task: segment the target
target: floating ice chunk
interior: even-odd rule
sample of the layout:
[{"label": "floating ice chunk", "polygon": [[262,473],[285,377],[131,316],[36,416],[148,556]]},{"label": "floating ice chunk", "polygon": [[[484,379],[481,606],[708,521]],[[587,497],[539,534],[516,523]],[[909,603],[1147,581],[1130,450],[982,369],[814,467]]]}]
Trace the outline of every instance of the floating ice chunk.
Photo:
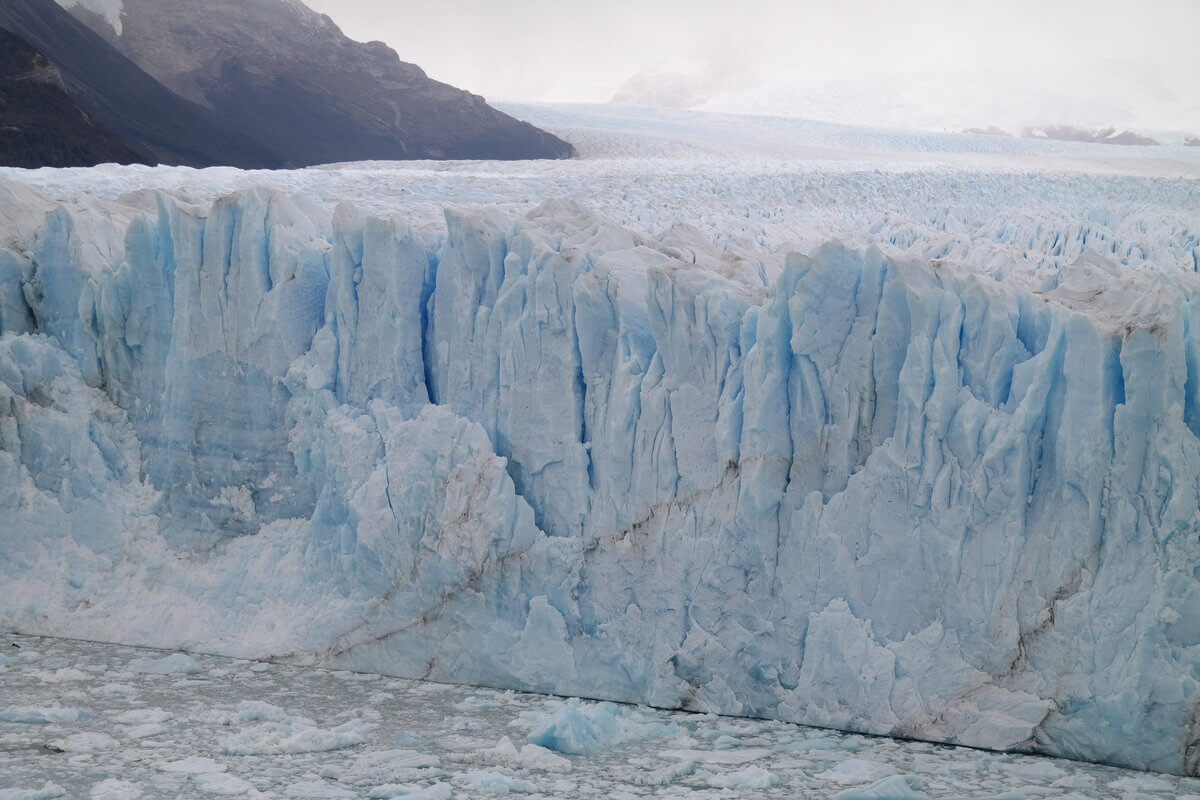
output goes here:
[{"label": "floating ice chunk", "polygon": [[850,752],[856,752],[861,749],[860,745],[848,739],[836,739],[829,737],[819,737],[821,738],[808,739],[776,745],[773,749],[778,752],[787,752],[791,753],[842,750]]},{"label": "floating ice chunk", "polygon": [[392,743],[405,748],[418,747],[428,744],[428,742],[425,738],[409,732],[403,732],[392,735]]},{"label": "floating ice chunk", "polygon": [[381,680],[382,676],[376,673],[358,672],[347,670],[339,670],[331,673],[331,676],[347,682],[366,683]]},{"label": "floating ice chunk", "polygon": [[696,772],[696,766],[694,762],[683,762],[651,770],[641,770],[631,773],[627,779],[631,784],[641,786],[667,786],[676,782],[681,778],[689,776]]},{"label": "floating ice chunk", "polygon": [[1174,792],[1177,788],[1167,780],[1150,775],[1127,775],[1111,782],[1107,785],[1112,789],[1129,793],[1139,793],[1143,792],[1158,793]]},{"label": "floating ice chunk", "polygon": [[113,749],[119,746],[117,741],[107,734],[96,732],[84,732],[71,735],[64,738],[51,741],[50,746],[69,753],[88,753]]},{"label": "floating ice chunk", "polygon": [[926,796],[915,791],[911,784],[919,782],[915,779],[897,775],[884,779],[865,789],[854,789],[841,792],[834,796],[833,800],[927,800]]},{"label": "floating ice chunk", "polygon": [[500,707],[500,703],[493,699],[476,695],[472,695],[455,704],[454,708],[461,712],[475,712],[493,709]]},{"label": "floating ice chunk", "polygon": [[[918,791],[913,787],[920,785],[922,779],[910,776],[892,776],[864,789],[853,789],[842,792],[834,796],[832,800],[933,800],[930,796]],[[973,798],[953,797],[940,800],[1027,800],[1026,796],[1015,792],[987,797]]]},{"label": "floating ice chunk", "polygon": [[1043,784],[1048,784],[1067,775],[1065,771],[1048,760],[1030,760],[998,764],[1000,769],[1011,776]]},{"label": "floating ice chunk", "polygon": [[523,793],[527,794],[537,792],[537,787],[528,781],[496,770],[477,770],[467,773],[463,778],[463,782],[469,789],[496,794]]},{"label": "floating ice chunk", "polygon": [[159,723],[149,723],[147,724],[134,726],[128,729],[125,733],[126,738],[131,739],[142,739],[155,737],[164,735],[170,733],[170,728]]},{"label": "floating ice chunk", "polygon": [[437,783],[421,789],[414,791],[402,796],[407,800],[451,800],[453,793],[450,785],[443,783]]},{"label": "floating ice chunk", "polygon": [[352,800],[356,797],[353,792],[328,784],[317,782],[301,782],[292,785],[284,790],[284,796],[291,798],[313,798],[323,800]]},{"label": "floating ice chunk", "polygon": [[356,759],[354,763],[339,776],[340,782],[352,784],[395,782],[419,778],[422,771],[440,766],[440,758],[405,749],[393,749],[364,754]]},{"label": "floating ice chunk", "polygon": [[226,771],[227,767],[207,757],[192,756],[187,758],[161,765],[160,770],[166,772],[195,775],[204,774],[221,773]]},{"label": "floating ice chunk", "polygon": [[31,707],[7,706],[0,714],[0,722],[20,724],[54,724],[73,723],[91,716],[92,712],[88,709],[64,707]]},{"label": "floating ice chunk", "polygon": [[223,796],[236,796],[256,792],[255,787],[250,783],[238,777],[222,773],[202,773],[193,776],[192,783],[199,790],[208,794]]},{"label": "floating ice chunk", "polygon": [[547,718],[535,727],[528,737],[530,743],[558,752],[575,755],[591,754],[601,749],[632,741],[674,735],[678,730],[676,725],[638,721],[631,711],[609,703],[588,703],[576,700],[569,700]]},{"label": "floating ice chunk", "polygon": [[165,722],[173,718],[172,714],[160,708],[148,708],[123,711],[112,716],[113,721],[119,724],[130,725],[142,725]]},{"label": "floating ice chunk", "polygon": [[741,770],[710,775],[707,779],[708,784],[714,788],[737,789],[768,789],[776,783],[776,778],[770,771],[755,765],[751,765]]},{"label": "floating ice chunk", "polygon": [[850,759],[839,763],[831,769],[821,773],[817,777],[823,781],[842,785],[859,784],[871,781],[877,781],[882,777],[894,774],[895,770],[885,764],[867,759]]},{"label": "floating ice chunk", "polygon": [[236,715],[241,722],[258,722],[265,721],[286,722],[297,721],[313,724],[301,717],[294,717],[282,708],[263,701],[243,701],[237,706]]},{"label": "floating ice chunk", "polygon": [[443,722],[443,727],[448,730],[454,731],[477,732],[485,730],[489,727],[488,723],[482,720],[472,718],[456,717],[446,717]]},{"label": "floating ice chunk", "polygon": [[89,796],[91,800],[139,800],[144,794],[141,788],[131,783],[115,779],[107,779],[92,787]]},{"label": "floating ice chunk", "polygon": [[371,800],[391,800],[391,798],[403,797],[413,791],[412,787],[399,784],[387,784],[376,787],[369,792],[367,796]]},{"label": "floating ice chunk", "polygon": [[370,732],[366,724],[356,720],[348,722],[331,729],[323,729],[292,719],[285,722],[268,722],[247,728],[222,740],[221,752],[237,755],[257,755],[322,752],[336,750],[364,744],[370,740]]},{"label": "floating ice chunk", "polygon": [[9,666],[11,664],[11,660],[6,656],[0,653],[0,668],[4,668]]},{"label": "floating ice chunk", "polygon": [[74,668],[62,668],[52,671],[38,671],[33,673],[34,677],[45,683],[59,683],[88,680],[90,676],[86,673]]},{"label": "floating ice chunk", "polygon": [[661,756],[687,762],[736,765],[745,764],[770,755],[772,751],[764,748],[741,748],[737,750],[712,751],[693,749],[674,749],[663,751]]},{"label": "floating ice chunk", "polygon": [[395,798],[402,798],[406,800],[451,800],[453,793],[449,784],[437,783],[426,787],[417,787],[394,784],[380,786],[372,790],[367,796],[373,800],[391,800]]},{"label": "floating ice chunk", "polygon": [[41,667],[47,669],[60,669],[72,666],[72,659],[62,656],[50,656],[41,659]]},{"label": "floating ice chunk", "polygon": [[526,744],[519,751],[507,735],[499,741],[496,746],[459,759],[463,761],[522,769],[564,773],[572,771],[572,765],[570,760],[550,750],[534,744]]},{"label": "floating ice chunk", "polygon": [[1095,784],[1095,779],[1088,775],[1081,775],[1069,775],[1059,779],[1049,785],[1053,788],[1074,789],[1091,789]]},{"label": "floating ice chunk", "polygon": [[171,675],[194,675],[203,672],[199,664],[192,656],[182,653],[177,653],[158,659],[150,658],[140,658],[129,662],[128,669],[133,672],[144,674]]},{"label": "floating ice chunk", "polygon": [[41,789],[0,789],[0,800],[52,800],[65,796],[66,792],[63,788],[52,782],[47,781]]}]

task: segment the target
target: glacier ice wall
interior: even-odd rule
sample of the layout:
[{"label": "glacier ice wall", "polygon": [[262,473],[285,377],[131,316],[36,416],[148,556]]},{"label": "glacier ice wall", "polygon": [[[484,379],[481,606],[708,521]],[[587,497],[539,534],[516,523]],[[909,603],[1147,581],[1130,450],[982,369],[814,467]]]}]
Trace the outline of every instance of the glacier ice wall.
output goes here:
[{"label": "glacier ice wall", "polygon": [[440,233],[341,206],[333,215],[276,192],[250,189],[200,207],[160,193],[126,216],[52,203],[0,250],[0,624],[22,631],[344,666],[399,675],[630,701],[1200,774],[1200,305],[1197,276],[1172,269],[1127,269],[1085,243],[1103,223],[1077,228],[1074,243],[1030,220],[992,231],[992,243],[1025,237],[1083,254],[1061,270],[1008,273],[832,242],[805,257],[716,252],[705,235],[680,225],[653,239],[601,220],[569,201],[551,201],[526,216],[494,210],[448,212]]}]

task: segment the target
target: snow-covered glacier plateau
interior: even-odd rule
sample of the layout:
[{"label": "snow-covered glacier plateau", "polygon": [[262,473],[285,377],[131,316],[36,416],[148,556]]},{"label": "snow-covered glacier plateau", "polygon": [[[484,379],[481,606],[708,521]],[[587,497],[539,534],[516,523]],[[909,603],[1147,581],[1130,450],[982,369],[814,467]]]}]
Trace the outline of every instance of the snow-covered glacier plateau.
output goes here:
[{"label": "snow-covered glacier plateau", "polygon": [[567,163],[356,164],[281,173],[142,167],[0,173],[0,626],[18,632],[319,664],[395,675],[785,720],[851,731],[1063,756],[1166,772],[1200,775],[1200,152],[1171,148],[1125,148],[867,131],[797,122],[604,109],[526,108],[523,115],[574,140],[585,158]]}]

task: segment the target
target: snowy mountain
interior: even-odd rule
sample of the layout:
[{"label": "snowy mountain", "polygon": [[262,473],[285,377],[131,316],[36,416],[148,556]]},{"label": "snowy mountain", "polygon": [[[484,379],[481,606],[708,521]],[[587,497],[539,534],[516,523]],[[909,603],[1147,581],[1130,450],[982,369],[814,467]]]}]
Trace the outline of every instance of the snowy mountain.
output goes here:
[{"label": "snowy mountain", "polygon": [[145,163],[149,157],[122,144],[116,136],[96,123],[68,94],[61,74],[48,60],[15,34],[0,29],[0,164],[25,167],[52,166],[56,167],[89,166],[105,162]]},{"label": "snowy mountain", "polygon": [[160,82],[187,99],[212,110],[226,123],[281,152],[288,163],[295,166],[368,159],[481,158],[518,159],[568,157],[573,152],[569,144],[491,108],[482,98],[429,79],[418,66],[402,62],[396,53],[381,42],[363,44],[349,40],[327,16],[315,13],[298,0],[58,0],[65,7]]},{"label": "snowy mountain", "polygon": [[788,121],[566,106],[533,117],[578,132],[600,158],[525,164],[367,164],[276,173],[129,168],[0,173],[0,618],[5,629],[372,670],[395,675],[612,699],[1199,774],[1200,561],[1200,383],[1193,332],[1200,327],[1197,150],[905,134]]},{"label": "snowy mountain", "polygon": [[763,83],[762,78],[746,65],[741,48],[736,41],[728,38],[703,43],[682,56],[667,60],[630,78],[614,95],[611,102],[618,105],[625,105],[683,109],[699,107],[723,97],[751,90]]}]

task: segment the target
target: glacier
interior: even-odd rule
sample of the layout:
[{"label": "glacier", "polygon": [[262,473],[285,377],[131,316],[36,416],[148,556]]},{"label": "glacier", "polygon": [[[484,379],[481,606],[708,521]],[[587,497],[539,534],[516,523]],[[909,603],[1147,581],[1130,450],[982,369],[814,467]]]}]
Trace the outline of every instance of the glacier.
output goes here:
[{"label": "glacier", "polygon": [[[343,167],[280,175],[136,168],[0,174],[0,625],[13,631],[332,666],[401,676],[797,722],[843,730],[1059,756],[1179,774],[1200,775],[1200,315],[1196,182],[1172,177],[962,171],[960,165],[737,167],[727,195],[712,164],[648,163],[585,161],[580,165],[513,167]],[[709,191],[715,199],[682,218],[680,206]],[[393,179],[407,189],[363,194]]]}]

